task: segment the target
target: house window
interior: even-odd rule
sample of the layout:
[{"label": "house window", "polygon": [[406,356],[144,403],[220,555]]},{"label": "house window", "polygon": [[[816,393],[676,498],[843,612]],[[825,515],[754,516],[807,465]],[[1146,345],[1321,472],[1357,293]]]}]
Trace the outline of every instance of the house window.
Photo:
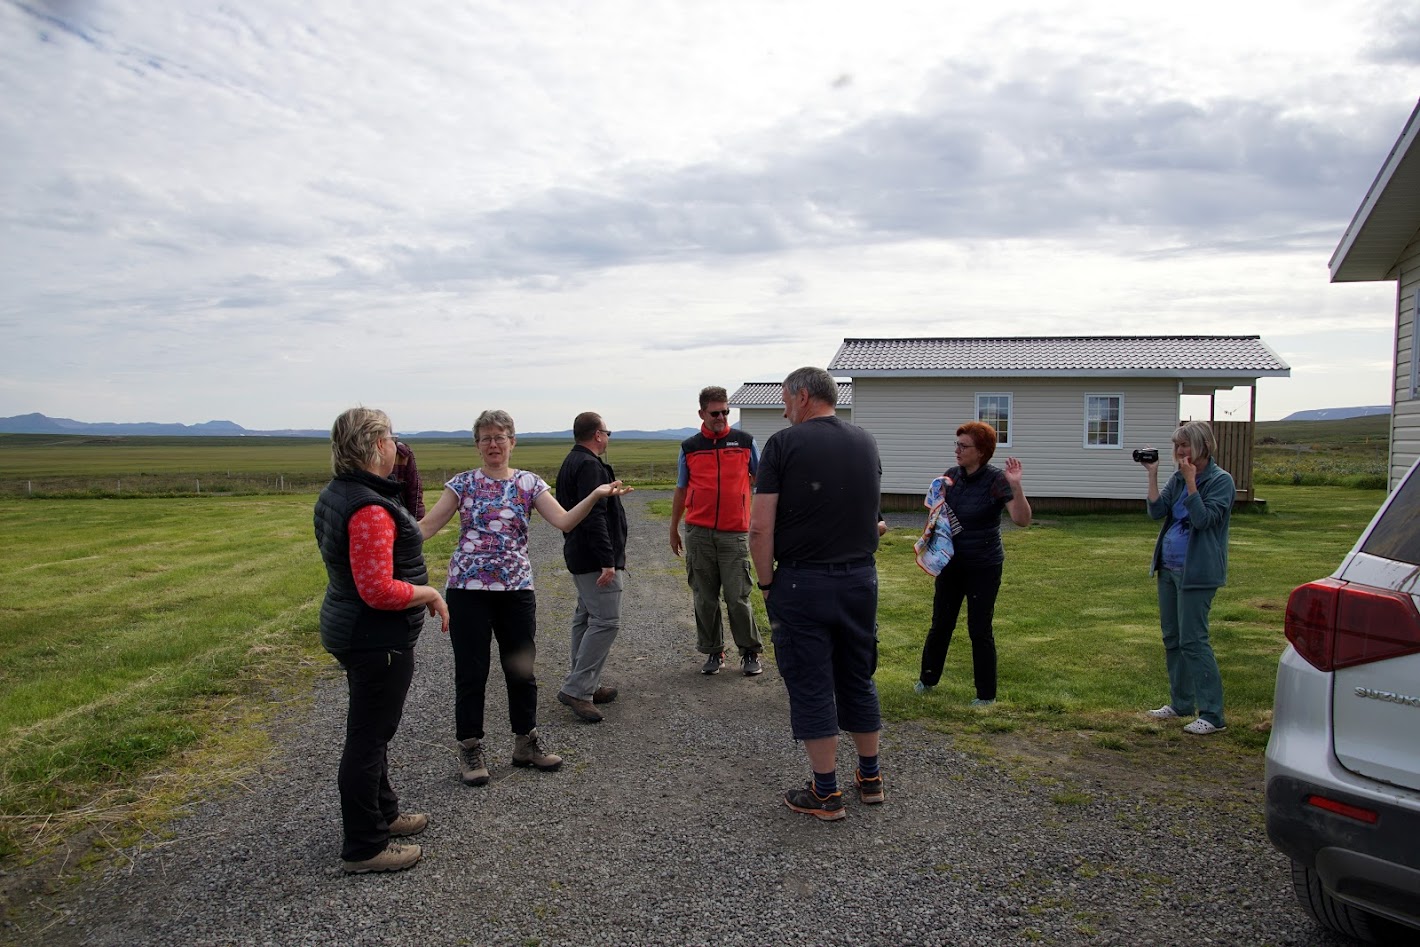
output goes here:
[{"label": "house window", "polygon": [[1119,448],[1122,444],[1121,418],[1122,414],[1122,395],[1086,395],[1085,404],[1085,419],[1084,446],[1088,448]]},{"label": "house window", "polygon": [[997,431],[999,447],[1011,447],[1010,437],[1012,406],[1012,395],[1008,393],[977,393],[976,398],[976,419],[989,424]]},{"label": "house window", "polygon": [[1411,328],[1411,341],[1409,375],[1409,397],[1413,399],[1420,395],[1420,330],[1420,306],[1420,288],[1417,288],[1412,301]]}]

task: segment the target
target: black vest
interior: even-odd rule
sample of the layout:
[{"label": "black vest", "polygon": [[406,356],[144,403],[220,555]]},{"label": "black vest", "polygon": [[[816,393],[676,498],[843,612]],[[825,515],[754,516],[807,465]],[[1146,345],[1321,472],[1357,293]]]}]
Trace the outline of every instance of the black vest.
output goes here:
[{"label": "black vest", "polygon": [[328,586],[320,611],[321,644],[333,654],[349,651],[411,648],[415,644],[423,624],[423,605],[395,611],[370,608],[360,597],[353,578],[349,556],[349,520],[364,506],[377,505],[389,511],[396,525],[393,560],[395,578],[416,585],[427,585],[428,575],[422,552],[422,535],[417,523],[398,500],[403,486],[396,482],[363,471],[338,475],[322,491],[315,505],[314,524],[316,539],[327,569]]}]

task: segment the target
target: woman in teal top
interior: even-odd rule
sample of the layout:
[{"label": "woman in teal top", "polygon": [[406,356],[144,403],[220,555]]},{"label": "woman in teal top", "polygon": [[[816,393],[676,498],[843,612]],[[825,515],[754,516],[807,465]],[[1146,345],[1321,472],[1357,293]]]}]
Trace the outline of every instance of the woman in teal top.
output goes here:
[{"label": "woman in teal top", "polygon": [[1156,720],[1166,720],[1196,714],[1198,718],[1183,728],[1187,734],[1208,735],[1225,729],[1222,680],[1209,638],[1208,615],[1217,589],[1226,583],[1229,524],[1236,491],[1232,477],[1212,460],[1217,444],[1209,423],[1191,420],[1178,427],[1171,440],[1177,469],[1161,492],[1158,482],[1158,461],[1143,464],[1148,474],[1148,512],[1151,518],[1164,521],[1154,548],[1151,571],[1157,578],[1161,625],[1170,689],[1170,702],[1147,713]]}]

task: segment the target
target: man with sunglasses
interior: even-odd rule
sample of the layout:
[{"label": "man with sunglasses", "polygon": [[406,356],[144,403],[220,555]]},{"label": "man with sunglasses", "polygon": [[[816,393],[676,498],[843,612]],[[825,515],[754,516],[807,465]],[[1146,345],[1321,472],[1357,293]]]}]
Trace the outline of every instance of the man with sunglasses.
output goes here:
[{"label": "man with sunglasses", "polygon": [[[678,463],[677,485],[673,495],[670,528],[670,548],[678,556],[684,552],[697,629],[697,650],[707,656],[701,672],[708,675],[719,673],[724,664],[725,641],[720,606],[721,596],[745,676],[762,674],[763,642],[755,623],[750,600],[752,587],[748,539],[752,488],[758,465],[758,453],[750,433],[730,428],[727,390],[720,386],[708,386],[699,393],[701,431],[682,442]],[[679,529],[682,517],[686,520],[684,543]]]}]

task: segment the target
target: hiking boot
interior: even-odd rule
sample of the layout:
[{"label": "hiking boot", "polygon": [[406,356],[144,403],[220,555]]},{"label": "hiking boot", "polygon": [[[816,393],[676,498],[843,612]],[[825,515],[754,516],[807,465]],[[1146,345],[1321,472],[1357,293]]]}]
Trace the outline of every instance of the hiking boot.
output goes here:
[{"label": "hiking boot", "polygon": [[388,827],[389,835],[393,837],[406,837],[420,834],[427,828],[429,821],[428,815],[423,813],[413,814],[401,813]]},{"label": "hiking boot", "polygon": [[742,661],[742,671],[745,676],[755,676],[763,673],[763,666],[759,653],[750,653],[743,656]]},{"label": "hiking boot", "polygon": [[459,747],[460,765],[462,782],[470,786],[481,786],[487,784],[490,780],[490,773],[485,764],[482,745],[480,740],[475,738],[460,741]]},{"label": "hiking boot", "polygon": [[725,664],[724,651],[709,654],[701,670],[701,674],[712,675],[717,674]]},{"label": "hiking boot", "polygon": [[619,692],[617,688],[612,686],[604,685],[599,687],[593,692],[592,701],[595,704],[608,704],[616,700]]},{"label": "hiking boot", "polygon": [[603,717],[601,713],[597,711],[592,701],[574,697],[563,691],[559,691],[557,698],[560,702],[569,707],[578,717],[587,722],[594,723],[602,721]]},{"label": "hiking boot", "polygon": [[846,818],[846,812],[841,791],[836,791],[827,797],[820,797],[815,791],[813,781],[808,781],[803,789],[787,789],[783,795],[784,803],[795,812],[813,815],[820,820],[831,821]]},{"label": "hiking boot", "polygon": [[383,851],[369,859],[357,861],[342,861],[342,870],[348,874],[355,874],[379,872],[390,872],[408,869],[417,863],[422,856],[421,846],[414,844],[402,844],[391,842]]},{"label": "hiking boot", "polygon": [[875,777],[867,778],[863,776],[860,770],[855,770],[855,785],[858,791],[860,800],[863,804],[882,804],[885,798],[884,783],[881,773]]},{"label": "hiking boot", "polygon": [[535,728],[525,735],[515,734],[515,747],[512,757],[512,764],[516,767],[526,767],[531,766],[541,771],[555,771],[562,765],[562,758],[554,754],[546,753],[540,745],[538,733]]}]

